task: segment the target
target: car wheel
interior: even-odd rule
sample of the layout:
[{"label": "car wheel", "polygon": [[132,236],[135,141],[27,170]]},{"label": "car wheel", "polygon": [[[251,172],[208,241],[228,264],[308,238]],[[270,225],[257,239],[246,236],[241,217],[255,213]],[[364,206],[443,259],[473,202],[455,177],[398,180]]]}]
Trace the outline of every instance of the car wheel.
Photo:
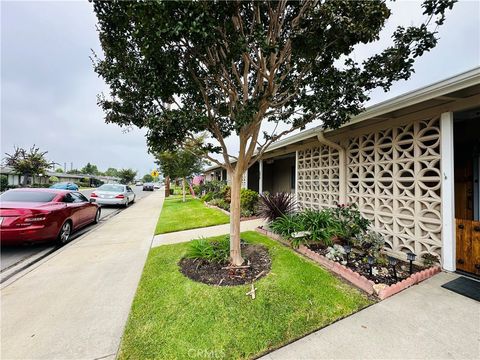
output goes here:
[{"label": "car wheel", "polygon": [[132,205],[135,201],[135,196],[134,196],[132,202],[131,200]]},{"label": "car wheel", "polygon": [[99,207],[96,212],[95,217],[93,223],[96,224],[100,221],[101,211],[101,210]]},{"label": "car wheel", "polygon": [[129,204],[129,202],[128,197],[124,205],[125,208],[128,208]]},{"label": "car wheel", "polygon": [[61,228],[57,238],[57,242],[61,245],[63,245],[67,243],[69,241],[71,233],[72,233],[72,224],[70,220],[66,220],[68,221],[65,221]]}]

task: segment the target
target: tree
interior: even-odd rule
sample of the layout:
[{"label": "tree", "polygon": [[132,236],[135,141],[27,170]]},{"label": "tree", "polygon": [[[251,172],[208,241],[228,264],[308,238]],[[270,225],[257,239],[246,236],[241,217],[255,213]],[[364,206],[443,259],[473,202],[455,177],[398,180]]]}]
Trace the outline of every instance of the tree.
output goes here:
[{"label": "tree", "polygon": [[182,186],[183,202],[186,202],[186,178],[194,174],[200,173],[203,169],[203,165],[204,163],[201,158],[192,146],[189,146],[185,149],[181,149],[174,151],[166,151],[156,154],[157,162],[161,171],[165,177],[176,178],[182,178]]},{"label": "tree", "polygon": [[6,166],[12,167],[16,173],[23,175],[23,186],[26,186],[29,175],[30,177],[31,175],[34,183],[35,175],[45,172],[50,167],[50,163],[46,160],[45,155],[49,152],[45,151],[42,151],[34,145],[28,151],[19,147],[14,147],[14,152],[11,154],[5,153],[6,157],[4,161]]},{"label": "tree", "polygon": [[0,174],[0,191],[5,191],[8,187],[9,183],[8,182],[8,176],[6,175]]},{"label": "tree", "polygon": [[[94,10],[98,20],[98,31],[105,58],[94,57],[95,71],[109,84],[110,94],[99,96],[98,102],[106,114],[105,122],[128,126],[147,127],[147,145],[159,147],[164,151],[176,149],[200,132],[207,131],[213,140],[204,144],[204,150],[221,154],[223,162],[205,153],[206,158],[226,169],[231,180],[230,261],[237,266],[243,262],[240,250],[240,188],[243,174],[263,153],[271,143],[317,119],[321,120],[324,128],[336,128],[361,111],[370,91],[378,87],[388,90],[394,81],[411,77],[414,60],[437,45],[436,28],[444,22],[446,10],[452,8],[454,0],[424,0],[422,6],[426,22],[417,26],[399,27],[393,32],[391,45],[360,63],[356,62],[353,52],[359,46],[379,40],[379,35],[391,13],[384,1],[241,1],[219,2],[207,1],[107,2],[93,0]],[[235,135],[239,145],[239,153],[229,153],[225,139]],[[268,133],[261,128],[266,123],[273,123],[274,130]]]},{"label": "tree", "polygon": [[49,178],[49,182],[51,183],[55,183],[59,182],[59,178],[56,176],[50,176]]},{"label": "tree", "polygon": [[118,170],[114,168],[108,168],[106,172],[105,170],[105,175],[107,176],[114,177],[118,177]]},{"label": "tree", "polygon": [[132,182],[137,174],[137,171],[130,169],[120,169],[122,170],[118,171],[118,177],[120,178],[120,182],[123,184],[128,184]]},{"label": "tree", "polygon": [[153,180],[154,180],[152,175],[148,174],[145,174],[143,177],[143,181],[149,183],[149,182],[153,182]]},{"label": "tree", "polygon": [[54,171],[57,173],[64,173],[64,170],[62,168],[58,168]]},{"label": "tree", "polygon": [[88,162],[84,167],[80,170],[82,174],[97,175],[99,172],[97,166]]}]

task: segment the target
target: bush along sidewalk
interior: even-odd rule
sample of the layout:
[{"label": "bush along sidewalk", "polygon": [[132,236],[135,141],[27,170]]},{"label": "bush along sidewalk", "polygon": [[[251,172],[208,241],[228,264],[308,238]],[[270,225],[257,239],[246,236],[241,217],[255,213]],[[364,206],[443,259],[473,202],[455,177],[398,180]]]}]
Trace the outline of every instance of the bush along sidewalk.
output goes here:
[{"label": "bush along sidewalk", "polygon": [[277,194],[275,199],[272,195],[262,199],[263,213],[269,222],[267,228],[257,228],[258,231],[296,249],[300,253],[330,270],[370,294],[374,294],[380,299],[384,299],[441,271],[440,267],[436,266],[438,259],[435,255],[427,253],[422,255],[423,263],[415,262],[416,255],[410,252],[396,257],[388,256],[386,252],[384,239],[380,234],[370,229],[370,221],[363,217],[355,205],[340,205],[333,209],[309,210],[294,212],[293,199],[287,199]]},{"label": "bush along sidewalk", "polygon": [[[201,200],[205,202],[206,206],[218,209],[230,216],[230,209],[231,193],[230,186],[220,181],[212,181],[201,185],[196,186],[195,191],[200,194],[203,194]],[[259,194],[255,191],[248,189],[241,189],[240,201],[241,203],[241,215],[242,221],[259,218],[259,210],[258,206],[259,202]]]}]

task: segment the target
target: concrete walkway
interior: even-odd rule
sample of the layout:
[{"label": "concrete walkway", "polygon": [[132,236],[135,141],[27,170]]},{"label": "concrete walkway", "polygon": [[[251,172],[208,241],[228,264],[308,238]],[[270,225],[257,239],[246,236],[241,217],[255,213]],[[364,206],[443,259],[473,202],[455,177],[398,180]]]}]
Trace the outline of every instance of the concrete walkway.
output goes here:
[{"label": "concrete walkway", "polygon": [[444,283],[454,279],[458,275],[447,273],[440,274],[362,311],[269,354],[260,359],[266,360],[289,359],[295,360],[306,359],[480,359],[480,303],[440,287]]},{"label": "concrete walkway", "polygon": [[115,357],[134,296],[151,243],[152,237],[163,202],[163,191],[157,191],[97,228],[64,247],[33,267],[29,272],[21,277],[6,283],[1,292],[1,359],[110,359]]},{"label": "concrete walkway", "polygon": [[[230,224],[224,224],[220,225],[202,228],[193,229],[182,231],[163,234],[155,236],[153,240],[152,247],[160,246],[162,245],[179,243],[188,241],[204,237],[208,237],[221,235],[228,234],[230,230]],[[264,225],[265,221],[262,219],[257,219],[253,220],[241,221],[241,231],[246,231],[253,230],[260,225]]]}]

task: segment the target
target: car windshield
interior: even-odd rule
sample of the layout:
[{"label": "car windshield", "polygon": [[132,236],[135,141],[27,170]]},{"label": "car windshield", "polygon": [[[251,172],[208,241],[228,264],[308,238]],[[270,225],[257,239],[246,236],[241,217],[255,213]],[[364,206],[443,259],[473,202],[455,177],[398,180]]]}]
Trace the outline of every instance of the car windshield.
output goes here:
[{"label": "car windshield", "polygon": [[55,198],[56,194],[51,192],[45,192],[37,191],[39,192],[31,191],[8,191],[0,195],[0,202],[51,202]]},{"label": "car windshield", "polygon": [[98,188],[99,191],[118,192],[124,192],[124,186],[120,185],[108,184],[104,184]]}]

